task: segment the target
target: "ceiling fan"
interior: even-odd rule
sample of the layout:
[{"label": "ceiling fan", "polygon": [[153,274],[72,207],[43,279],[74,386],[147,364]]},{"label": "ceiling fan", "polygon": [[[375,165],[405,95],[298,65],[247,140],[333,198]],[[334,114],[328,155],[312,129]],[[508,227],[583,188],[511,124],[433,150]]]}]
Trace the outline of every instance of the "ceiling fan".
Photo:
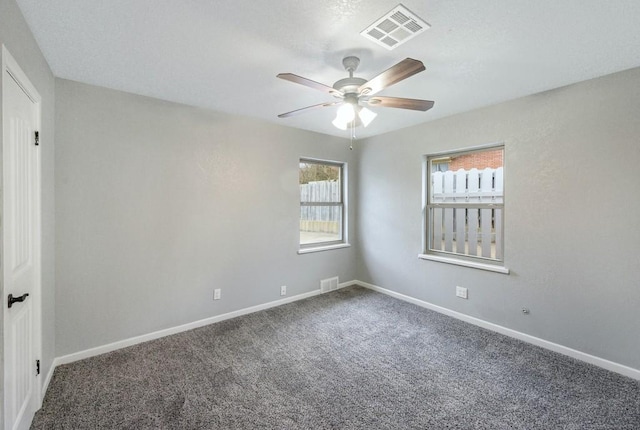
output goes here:
[{"label": "ceiling fan", "polygon": [[337,116],[333,123],[338,128],[345,130],[349,127],[353,127],[361,125],[366,126],[378,115],[360,104],[423,111],[431,109],[434,105],[433,101],[373,95],[392,85],[425,70],[423,63],[415,59],[407,58],[368,81],[353,75],[360,62],[359,57],[349,56],[343,59],[342,63],[350,77],[336,81],[331,87],[291,73],[282,73],[277,75],[278,78],[300,84],[332,95],[340,100],[310,106],[278,115],[279,118],[285,118],[321,108],[339,105]]}]

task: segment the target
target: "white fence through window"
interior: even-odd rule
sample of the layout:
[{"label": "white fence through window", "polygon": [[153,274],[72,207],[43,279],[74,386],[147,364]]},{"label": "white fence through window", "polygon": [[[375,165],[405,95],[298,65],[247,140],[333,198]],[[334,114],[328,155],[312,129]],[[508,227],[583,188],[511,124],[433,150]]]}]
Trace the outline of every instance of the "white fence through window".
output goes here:
[{"label": "white fence through window", "polygon": [[[305,231],[331,233],[339,233],[342,217],[342,205],[335,205],[341,202],[340,189],[340,183],[337,181],[315,181],[304,184],[300,184],[300,201],[306,203],[311,203],[311,205],[301,205],[300,222],[300,230]],[[332,205],[326,205],[326,203],[335,203]],[[314,202],[319,205],[313,205]]]},{"label": "white fence through window", "polygon": [[439,172],[433,172],[431,179],[430,211],[431,233],[429,248],[434,251],[448,252],[457,254],[475,256],[497,260],[503,260],[503,213],[504,193],[503,167],[495,169],[487,168],[483,170],[476,169]]}]

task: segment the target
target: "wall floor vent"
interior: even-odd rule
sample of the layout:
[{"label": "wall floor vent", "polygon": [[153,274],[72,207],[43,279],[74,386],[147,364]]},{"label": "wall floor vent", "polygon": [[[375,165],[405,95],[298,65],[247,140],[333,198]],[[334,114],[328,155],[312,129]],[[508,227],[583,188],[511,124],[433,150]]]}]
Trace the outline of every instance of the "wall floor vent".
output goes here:
[{"label": "wall floor vent", "polygon": [[320,286],[321,292],[323,293],[336,290],[338,289],[339,279],[338,277],[332,277],[334,278],[330,278],[322,280],[321,279]]},{"label": "wall floor vent", "polygon": [[384,47],[389,50],[391,50],[413,38],[429,28],[431,26],[401,4],[394,8],[360,33],[364,37]]}]

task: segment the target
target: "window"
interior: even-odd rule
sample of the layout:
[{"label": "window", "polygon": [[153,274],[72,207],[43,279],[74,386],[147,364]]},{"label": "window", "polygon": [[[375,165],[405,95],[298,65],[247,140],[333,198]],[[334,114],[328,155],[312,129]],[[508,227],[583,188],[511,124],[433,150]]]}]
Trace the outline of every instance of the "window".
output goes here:
[{"label": "window", "polygon": [[425,254],[420,255],[421,258],[441,261],[508,273],[508,270],[502,267],[495,269],[503,261],[504,249],[503,225],[504,213],[504,146],[426,156],[425,180],[426,198],[426,213]]},{"label": "window", "polygon": [[345,186],[344,182],[345,164],[336,162],[307,159],[301,159],[299,166],[300,206],[300,222],[299,226],[301,251],[312,249],[336,247],[346,245],[345,222]]}]

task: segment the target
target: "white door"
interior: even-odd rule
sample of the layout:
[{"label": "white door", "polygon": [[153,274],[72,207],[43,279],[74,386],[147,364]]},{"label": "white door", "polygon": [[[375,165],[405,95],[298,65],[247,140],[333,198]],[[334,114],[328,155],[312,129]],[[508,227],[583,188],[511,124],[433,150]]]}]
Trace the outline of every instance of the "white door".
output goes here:
[{"label": "white door", "polygon": [[39,147],[35,145],[35,134],[39,121],[39,99],[20,69],[3,46],[2,55],[3,140],[2,145],[2,230],[3,234],[2,253],[4,324],[4,430],[28,429],[40,402],[38,380],[36,373],[36,353],[39,349],[39,337],[36,332],[39,322],[40,265],[39,224],[40,172]]}]

